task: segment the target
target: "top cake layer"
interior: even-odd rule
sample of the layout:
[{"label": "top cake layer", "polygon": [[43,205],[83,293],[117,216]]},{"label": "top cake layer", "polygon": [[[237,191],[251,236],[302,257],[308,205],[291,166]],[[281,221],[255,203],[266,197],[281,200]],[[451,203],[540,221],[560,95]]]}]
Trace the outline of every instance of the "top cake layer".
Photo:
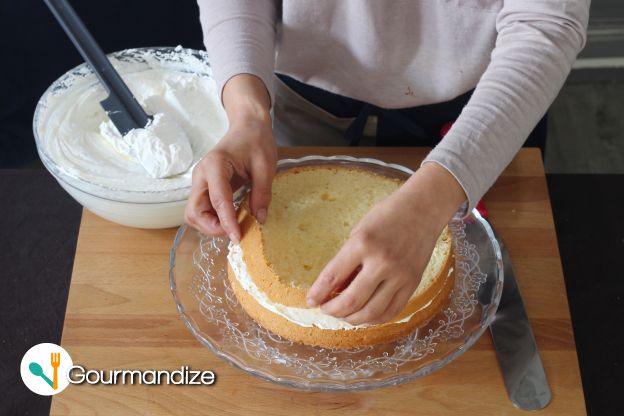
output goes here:
[{"label": "top cake layer", "polygon": [[[273,181],[273,198],[269,208],[267,222],[262,226],[250,215],[247,198],[238,213],[242,231],[240,246],[246,268],[258,289],[270,302],[287,307],[307,308],[306,293],[325,265],[332,259],[349,236],[352,229],[371,208],[400,187],[400,180],[379,175],[363,169],[336,165],[295,168],[280,172]],[[451,238],[446,228],[440,236],[419,285],[401,316],[406,316],[426,305],[439,290],[447,275],[451,254]],[[405,230],[416,234],[418,230]]]}]

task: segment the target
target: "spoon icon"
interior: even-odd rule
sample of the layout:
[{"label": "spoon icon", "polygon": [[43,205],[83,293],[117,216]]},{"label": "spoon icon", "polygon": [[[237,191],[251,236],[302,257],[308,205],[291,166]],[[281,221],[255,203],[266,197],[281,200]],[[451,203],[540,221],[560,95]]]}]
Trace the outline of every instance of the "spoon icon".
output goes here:
[{"label": "spoon icon", "polygon": [[51,387],[53,387],[53,381],[48,378],[43,372],[42,368],[39,364],[35,362],[31,362],[29,365],[29,369],[32,374],[36,376],[38,376],[44,379],[50,386]]}]

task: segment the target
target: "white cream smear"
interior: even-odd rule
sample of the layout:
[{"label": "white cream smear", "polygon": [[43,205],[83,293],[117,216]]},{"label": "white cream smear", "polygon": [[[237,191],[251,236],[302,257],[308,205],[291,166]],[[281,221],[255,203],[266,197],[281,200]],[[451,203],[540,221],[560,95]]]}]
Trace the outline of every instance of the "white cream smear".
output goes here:
[{"label": "white cream smear", "polygon": [[[317,327],[321,329],[336,330],[346,330],[369,327],[369,324],[352,325],[345,321],[324,313],[318,308],[300,308],[287,306],[277,303],[271,302],[264,292],[260,291],[253,281],[248,272],[243,257],[242,248],[237,244],[229,243],[228,261],[238,281],[244,290],[250,294],[260,305],[274,313],[300,326],[307,327]],[[419,310],[398,321],[392,323],[401,323],[409,321],[414,314],[428,306],[432,300],[431,300]],[[450,269],[449,274],[453,271]]]},{"label": "white cream smear", "polygon": [[[87,182],[106,189],[143,192],[170,192],[170,200],[178,200],[188,196],[188,188],[181,194],[180,189],[190,187],[192,167],[218,142],[227,129],[227,119],[220,102],[215,82],[211,77],[197,73],[165,68],[164,62],[153,68],[142,67],[139,71],[133,62],[113,62],[137,100],[147,113],[154,116],[152,121],[146,128],[133,130],[124,137],[120,135],[99,104],[107,95],[92,74],[72,81],[71,87],[60,94],[52,94],[46,102],[47,111],[39,129],[46,155],[58,166],[62,173],[83,182]],[[207,64],[196,60],[197,72],[206,70]],[[185,69],[196,71],[190,64]]]}]

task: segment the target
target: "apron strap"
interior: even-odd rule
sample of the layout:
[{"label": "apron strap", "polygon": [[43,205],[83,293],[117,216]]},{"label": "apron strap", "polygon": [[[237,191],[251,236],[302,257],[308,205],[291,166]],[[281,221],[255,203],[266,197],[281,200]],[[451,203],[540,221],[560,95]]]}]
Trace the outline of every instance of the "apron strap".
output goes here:
[{"label": "apron strap", "polygon": [[362,108],[346,130],[343,137],[348,141],[349,146],[358,146],[363,136],[367,120],[372,115],[377,116],[379,120],[384,119],[395,124],[406,133],[413,137],[417,141],[426,142],[428,138],[426,131],[419,125],[405,115],[399,110],[383,109],[368,103],[363,103]]},{"label": "apron strap", "polygon": [[374,106],[368,103],[364,103],[361,110],[356,117],[351,123],[346,130],[344,134],[344,138],[349,142],[349,146],[358,146],[363,135],[364,129],[367,121],[370,115],[373,115],[374,111]]}]

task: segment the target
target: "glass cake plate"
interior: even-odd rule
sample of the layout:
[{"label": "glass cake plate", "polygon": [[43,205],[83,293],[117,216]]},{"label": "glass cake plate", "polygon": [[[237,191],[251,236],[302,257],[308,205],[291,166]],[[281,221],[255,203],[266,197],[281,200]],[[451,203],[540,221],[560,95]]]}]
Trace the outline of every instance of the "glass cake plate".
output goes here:
[{"label": "glass cake plate", "polygon": [[[426,324],[405,337],[394,342],[353,349],[331,349],[308,346],[281,338],[260,326],[248,316],[239,304],[231,288],[226,273],[228,239],[208,237],[185,225],[178,229],[170,255],[170,286],[176,306],[182,320],[196,338],[215,354],[232,365],[260,378],[291,387],[324,391],[364,390],[400,384],[424,376],[445,366],[469,349],[484,332],[493,319],[502,293],[503,267],[499,246],[488,223],[475,210],[464,220],[454,219],[449,225],[454,241],[456,281],[448,304]],[[344,165],[362,167],[390,177],[407,178],[413,172],[406,167],[385,163],[377,160],[337,156],[331,157],[309,156],[299,159],[287,159],[279,162],[278,169],[312,165]],[[239,203],[247,191],[244,187],[235,194],[235,202]]]}]

